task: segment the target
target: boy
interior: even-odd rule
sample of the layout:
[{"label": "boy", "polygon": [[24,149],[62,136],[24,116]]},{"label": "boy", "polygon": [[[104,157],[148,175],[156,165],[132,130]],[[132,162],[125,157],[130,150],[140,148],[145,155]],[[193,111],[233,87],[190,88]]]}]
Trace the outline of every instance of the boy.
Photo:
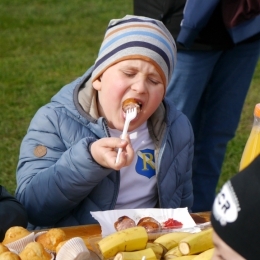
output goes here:
[{"label": "boy", "polygon": [[[25,206],[29,215],[29,222],[36,226],[42,227],[67,226],[96,223],[89,211],[131,208],[147,208],[160,207],[164,208],[191,207],[193,200],[191,177],[191,164],[193,156],[193,133],[189,121],[181,112],[177,111],[172,103],[163,98],[174,67],[176,56],[175,42],[169,32],[161,22],[149,18],[133,16],[127,16],[121,19],[111,20],[108,27],[95,64],[81,77],[63,88],[52,98],[51,102],[43,107],[37,112],[21,145],[20,156],[17,171],[17,187],[16,196]],[[130,123],[127,140],[120,139],[125,120],[125,114],[122,109],[123,102],[131,97],[140,104],[140,114]],[[123,148],[119,162],[115,164],[118,148]]]},{"label": "boy", "polygon": [[213,235],[213,241],[215,245],[213,260],[223,259],[250,260],[258,260],[260,252],[259,244],[260,238],[260,221],[259,223],[260,213],[259,209],[260,201],[259,190],[260,184],[260,177],[259,173],[260,165],[260,156],[258,156],[248,167],[234,176],[228,181],[224,185],[215,200],[213,206],[211,218],[211,222],[214,230]]}]

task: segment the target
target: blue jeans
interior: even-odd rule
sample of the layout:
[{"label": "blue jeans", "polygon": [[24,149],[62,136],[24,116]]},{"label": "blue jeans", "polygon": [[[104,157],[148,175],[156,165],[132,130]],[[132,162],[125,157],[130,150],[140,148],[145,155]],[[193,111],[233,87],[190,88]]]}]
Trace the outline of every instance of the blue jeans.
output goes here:
[{"label": "blue jeans", "polygon": [[174,101],[176,107],[187,115],[190,120],[193,127],[195,137],[193,169],[194,203],[192,209],[193,212],[206,211],[211,210],[226,150],[227,144],[234,136],[237,129],[246,95],[250,86],[254,71],[259,58],[260,48],[260,40],[237,46],[229,50],[223,51],[178,51],[177,56],[177,63],[173,73],[173,77],[167,89],[167,96]]}]

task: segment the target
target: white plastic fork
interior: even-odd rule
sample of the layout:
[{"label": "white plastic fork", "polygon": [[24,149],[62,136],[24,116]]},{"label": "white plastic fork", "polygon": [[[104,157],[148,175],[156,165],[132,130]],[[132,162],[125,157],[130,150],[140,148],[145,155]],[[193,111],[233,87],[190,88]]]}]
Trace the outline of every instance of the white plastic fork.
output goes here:
[{"label": "white plastic fork", "polygon": [[[128,109],[126,112],[126,117],[124,126],[122,136],[122,137],[120,138],[125,139],[129,126],[130,122],[136,117],[137,113],[137,108],[135,107],[132,109]],[[116,161],[116,165],[119,161],[119,158],[122,151],[122,148],[120,148],[119,147],[117,156]]]}]

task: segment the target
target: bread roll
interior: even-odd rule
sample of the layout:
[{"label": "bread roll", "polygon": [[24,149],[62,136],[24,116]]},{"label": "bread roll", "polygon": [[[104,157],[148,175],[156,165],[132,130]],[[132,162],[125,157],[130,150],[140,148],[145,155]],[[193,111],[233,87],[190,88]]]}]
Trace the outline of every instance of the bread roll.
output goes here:
[{"label": "bread roll", "polygon": [[67,241],[67,240],[60,242],[56,248],[55,252],[56,250],[56,255],[58,253],[60,249]]},{"label": "bread roll", "polygon": [[20,256],[14,253],[9,251],[10,252],[5,252],[0,254],[0,260],[21,260],[21,258],[19,257]]},{"label": "bread roll", "polygon": [[36,240],[37,242],[41,243],[44,247],[44,248],[54,252],[56,251],[56,248],[60,242],[62,242],[66,240],[66,236],[65,232],[61,229],[57,228],[53,228],[51,229],[45,233],[38,236]]},{"label": "bread roll", "polygon": [[1,243],[0,244],[0,254],[5,253],[3,252],[8,252],[11,251],[7,248],[9,247],[7,247]]},{"label": "bread roll", "polygon": [[19,226],[13,226],[6,231],[4,239],[2,243],[5,245],[18,240],[27,236],[30,234],[31,234],[31,232],[24,228]]},{"label": "bread roll", "polygon": [[52,255],[45,250],[42,244],[41,244],[37,242],[30,242],[30,243],[26,245],[26,246],[19,255],[21,259],[22,260],[50,260],[52,257]]}]

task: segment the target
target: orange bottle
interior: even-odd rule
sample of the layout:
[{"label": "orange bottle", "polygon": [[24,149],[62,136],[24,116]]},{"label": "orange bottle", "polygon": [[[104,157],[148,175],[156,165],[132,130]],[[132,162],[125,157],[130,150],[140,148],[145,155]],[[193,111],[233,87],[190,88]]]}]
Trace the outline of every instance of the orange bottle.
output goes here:
[{"label": "orange bottle", "polygon": [[242,170],[250,164],[260,153],[260,103],[257,103],[254,110],[254,120],[251,132],[247,141],[246,145],[244,149],[240,163],[240,169],[239,167],[240,172]]}]

